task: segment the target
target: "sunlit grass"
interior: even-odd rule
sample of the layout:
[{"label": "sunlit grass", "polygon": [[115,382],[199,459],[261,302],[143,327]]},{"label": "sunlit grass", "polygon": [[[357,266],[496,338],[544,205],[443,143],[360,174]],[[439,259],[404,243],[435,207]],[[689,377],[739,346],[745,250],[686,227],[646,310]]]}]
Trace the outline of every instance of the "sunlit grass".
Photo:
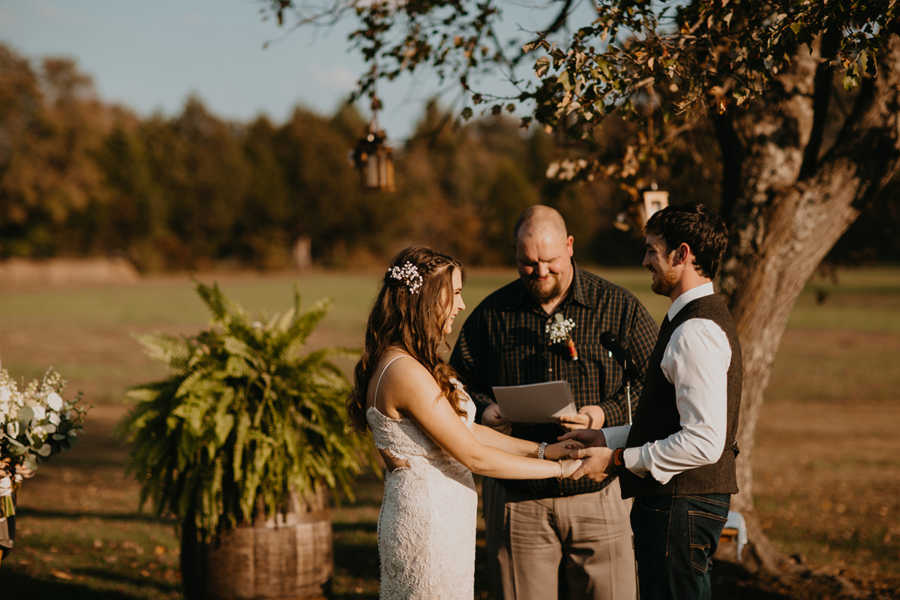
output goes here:
[{"label": "sunlit grass", "polygon": [[[144,356],[134,336],[153,331],[191,334],[208,323],[208,315],[188,276],[144,280],[134,284],[6,290],[0,296],[0,360],[16,377],[34,377],[53,364],[69,379],[68,391],[82,390],[95,405],[84,436],[74,450],[45,465],[23,489],[18,502],[22,511],[16,550],[0,568],[0,597],[68,598],[179,598],[178,545],[174,524],[138,511],[138,484],[123,472],[128,449],[111,432],[127,408],[123,395],[129,386],[161,377],[165,370]],[[783,551],[803,555],[811,565],[837,565],[853,573],[900,582],[900,532],[895,515],[900,514],[900,404],[896,390],[900,388],[900,268],[840,272],[838,284],[815,279],[799,299],[775,363],[759,425],[755,453],[756,501],[765,528]],[[257,275],[198,275],[202,282],[218,281],[226,294],[253,313],[274,313],[289,308],[296,285],[306,306],[322,297],[331,297],[334,305],[310,345],[361,346],[365,318],[384,273],[358,272]],[[361,599],[377,597],[377,553],[375,531],[382,484],[375,477],[365,477],[356,485],[357,500],[334,508],[336,570],[332,597]],[[669,301],[649,292],[649,275],[643,269],[596,269],[600,274],[633,291],[659,320]],[[516,276],[512,269],[468,272],[464,298],[470,310],[488,293]]]}]

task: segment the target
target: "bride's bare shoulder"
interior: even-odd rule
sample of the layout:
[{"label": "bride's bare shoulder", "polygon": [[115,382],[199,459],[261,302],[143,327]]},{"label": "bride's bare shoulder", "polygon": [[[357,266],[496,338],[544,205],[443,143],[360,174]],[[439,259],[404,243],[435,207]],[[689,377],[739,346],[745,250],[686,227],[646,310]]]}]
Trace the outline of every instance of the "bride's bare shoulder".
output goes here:
[{"label": "bride's bare shoulder", "polygon": [[381,358],[378,371],[383,371],[383,375],[381,385],[387,393],[392,394],[398,393],[405,395],[411,392],[437,387],[437,384],[429,370],[412,356],[405,352],[398,350],[396,351],[389,351]]}]

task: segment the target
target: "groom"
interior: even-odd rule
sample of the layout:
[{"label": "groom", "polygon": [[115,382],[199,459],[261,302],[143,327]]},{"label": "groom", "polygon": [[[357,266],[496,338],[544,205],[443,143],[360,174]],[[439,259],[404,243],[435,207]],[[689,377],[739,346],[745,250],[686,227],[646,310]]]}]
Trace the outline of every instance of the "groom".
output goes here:
[{"label": "groom", "polygon": [[735,467],[736,443],[742,376],[741,350],[733,319],[722,297],[714,294],[713,283],[728,239],[722,220],[699,205],[687,208],[669,207],[652,215],[645,228],[645,255],[642,263],[652,274],[652,291],[671,298],[671,305],[664,320],[647,369],[644,392],[632,426],[565,434],[595,446],[575,452],[586,461],[574,476],[600,481],[612,474],[621,474],[623,497],[636,497],[631,514],[641,600],[711,598],[709,567],[728,513],[730,495],[737,492]]}]

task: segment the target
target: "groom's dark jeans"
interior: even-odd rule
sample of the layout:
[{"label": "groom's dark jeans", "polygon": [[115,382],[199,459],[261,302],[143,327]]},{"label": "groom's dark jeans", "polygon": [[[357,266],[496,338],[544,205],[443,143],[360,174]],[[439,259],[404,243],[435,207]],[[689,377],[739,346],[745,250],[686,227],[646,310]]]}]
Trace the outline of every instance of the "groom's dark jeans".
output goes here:
[{"label": "groom's dark jeans", "polygon": [[679,496],[645,496],[635,498],[631,518],[638,570],[640,600],[703,600],[711,598],[710,565],[726,520],[730,501],[730,494],[700,494]]}]

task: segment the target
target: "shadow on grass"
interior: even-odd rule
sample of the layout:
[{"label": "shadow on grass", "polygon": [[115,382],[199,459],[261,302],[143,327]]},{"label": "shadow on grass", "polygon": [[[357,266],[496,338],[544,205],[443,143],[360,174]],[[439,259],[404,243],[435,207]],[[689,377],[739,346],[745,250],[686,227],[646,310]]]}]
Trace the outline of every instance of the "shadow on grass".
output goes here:
[{"label": "shadow on grass", "polygon": [[357,522],[353,523],[343,522],[332,522],[332,528],[334,533],[349,533],[370,534],[377,533],[377,523],[373,522]]},{"label": "shadow on grass", "polygon": [[743,567],[737,564],[723,561],[714,561],[711,574],[713,598],[727,598],[731,600],[796,600],[797,596],[792,593],[787,595],[775,590],[775,583],[770,581],[768,586],[760,577],[750,573]]},{"label": "shadow on grass", "polygon": [[180,584],[169,583],[142,577],[135,577],[98,568],[83,568],[79,569],[72,569],[73,573],[114,583],[130,585],[146,589],[152,588],[162,592],[172,593],[181,589]]},{"label": "shadow on grass", "polygon": [[353,577],[378,580],[379,576],[379,564],[377,547],[370,543],[356,543],[348,540],[334,539],[334,553],[335,567],[352,573]]},{"label": "shadow on grass", "polygon": [[38,599],[49,598],[71,600],[135,600],[136,596],[114,591],[97,589],[78,583],[39,579],[23,573],[0,567],[0,586],[3,598],[23,598]]},{"label": "shadow on grass", "polygon": [[368,522],[360,523],[333,523],[334,539],[333,543],[335,574],[335,585],[329,591],[327,597],[332,600],[375,600],[379,595],[361,591],[364,586],[357,586],[358,583],[379,581],[379,566],[377,544],[374,539],[377,524]]},{"label": "shadow on grass", "polygon": [[134,522],[173,525],[177,523],[174,519],[159,517],[150,514],[134,513],[120,513],[77,511],[45,510],[26,508],[17,508],[16,513],[22,517],[47,518],[74,519],[84,518],[108,521],[136,523]]}]

